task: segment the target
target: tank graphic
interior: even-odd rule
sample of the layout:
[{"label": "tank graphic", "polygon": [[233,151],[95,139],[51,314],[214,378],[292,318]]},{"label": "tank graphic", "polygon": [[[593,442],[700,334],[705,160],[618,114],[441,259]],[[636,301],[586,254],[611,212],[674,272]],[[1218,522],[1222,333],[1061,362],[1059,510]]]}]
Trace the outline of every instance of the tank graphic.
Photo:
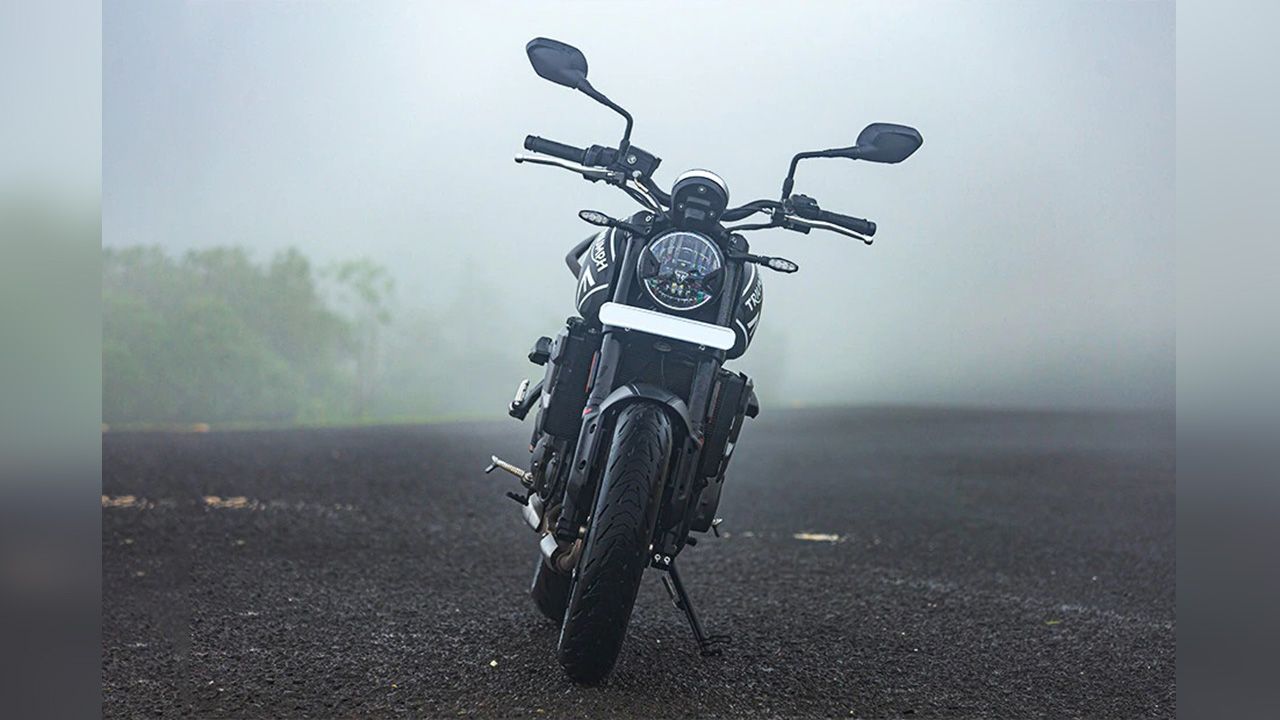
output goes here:
[{"label": "tank graphic", "polygon": [[581,316],[588,321],[596,322],[600,306],[609,299],[610,280],[618,249],[618,229],[608,228],[598,233],[579,259],[581,267],[575,297],[575,306]]},{"label": "tank graphic", "polygon": [[746,264],[747,278],[740,295],[740,304],[734,324],[735,344],[727,353],[727,358],[735,358],[741,356],[749,346],[760,321],[763,304],[763,282],[756,264]]}]

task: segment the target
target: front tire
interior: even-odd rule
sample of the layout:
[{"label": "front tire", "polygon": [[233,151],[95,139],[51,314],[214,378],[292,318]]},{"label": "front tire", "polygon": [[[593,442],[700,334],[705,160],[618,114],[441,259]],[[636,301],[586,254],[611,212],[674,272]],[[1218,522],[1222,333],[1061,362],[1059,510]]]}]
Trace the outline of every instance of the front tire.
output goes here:
[{"label": "front tire", "polygon": [[610,451],[572,587],[558,646],[558,660],[571,679],[588,685],[600,682],[612,670],[621,648],[644,570],[648,563],[648,551],[673,442],[671,420],[661,406],[648,402],[636,402],[623,407],[618,417]]}]

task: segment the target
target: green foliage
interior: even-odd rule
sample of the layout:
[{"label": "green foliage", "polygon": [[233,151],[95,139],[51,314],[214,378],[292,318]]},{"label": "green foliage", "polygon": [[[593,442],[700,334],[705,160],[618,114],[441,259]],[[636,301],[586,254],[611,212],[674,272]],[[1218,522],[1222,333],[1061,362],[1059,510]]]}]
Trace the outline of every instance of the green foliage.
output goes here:
[{"label": "green foliage", "polygon": [[[364,413],[363,407],[353,407],[373,380],[363,376],[361,336],[364,316],[344,317],[327,304],[308,260],[294,249],[279,253],[266,263],[257,263],[241,248],[220,248],[191,252],[178,260],[153,247],[103,250],[103,418],[106,423],[328,420]],[[364,260],[336,279],[337,288],[354,293],[366,307],[377,308],[376,321],[387,323],[389,283],[378,282],[386,272]]]},{"label": "green foliage", "polygon": [[333,282],[332,294],[345,315],[353,319],[348,348],[354,357],[355,387],[353,400],[355,416],[362,419],[368,418],[382,359],[381,329],[392,321],[388,301],[395,284],[386,269],[366,259],[342,262],[327,270],[325,276]]}]

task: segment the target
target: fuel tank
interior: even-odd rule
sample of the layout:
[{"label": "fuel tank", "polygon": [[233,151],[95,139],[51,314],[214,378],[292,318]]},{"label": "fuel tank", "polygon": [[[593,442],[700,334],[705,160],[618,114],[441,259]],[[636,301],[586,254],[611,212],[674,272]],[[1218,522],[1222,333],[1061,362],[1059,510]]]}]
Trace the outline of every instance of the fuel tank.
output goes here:
[{"label": "fuel tank", "polygon": [[[610,299],[610,284],[615,264],[620,262],[624,247],[625,232],[616,228],[607,228],[590,237],[584,249],[577,259],[580,267],[575,295],[575,306],[578,312],[588,323],[597,324],[599,308]],[[735,344],[727,353],[728,358],[740,357],[749,346],[759,323],[763,304],[763,284],[758,265],[745,264],[746,281],[738,297],[739,306],[734,324]],[[707,308],[682,315],[706,322],[714,322],[713,314],[716,303],[710,303]],[[642,291],[637,290],[637,296],[629,301],[643,307],[658,309]]]}]

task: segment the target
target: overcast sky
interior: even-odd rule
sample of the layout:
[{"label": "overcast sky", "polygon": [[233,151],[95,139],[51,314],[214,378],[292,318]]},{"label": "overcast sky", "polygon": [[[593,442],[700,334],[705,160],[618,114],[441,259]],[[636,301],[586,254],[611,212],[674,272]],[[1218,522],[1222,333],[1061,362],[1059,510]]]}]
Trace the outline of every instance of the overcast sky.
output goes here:
[{"label": "overcast sky", "polygon": [[622,193],[553,169],[513,164],[527,132],[578,145],[617,143],[622,121],[586,97],[537,78],[528,64],[523,45],[538,34],[570,42],[588,56],[592,83],[635,115],[634,143],[664,158],[656,179],[664,185],[688,167],[707,167],[727,178],[735,203],[776,195],[791,153],[852,143],[862,125],[878,120],[918,126],[926,141],[915,157],[895,167],[826,159],[800,165],[796,190],[816,197],[823,207],[876,220],[881,228],[872,248],[833,234],[756,233],[752,248],[798,261],[799,274],[768,276],[762,327],[743,365],[773,397],[826,401],[1059,406],[1172,405],[1174,364],[1174,10],[1172,3],[886,3],[470,3],[121,2],[104,6],[103,127],[103,238],[106,245],[158,244],[176,251],[229,243],[272,250],[295,245],[320,262],[366,255],[394,269],[400,309],[454,303],[466,267],[481,268],[494,280],[472,299],[475,333],[507,344],[516,361],[552,319],[571,313],[574,285],[561,260],[570,245],[590,233],[575,213],[586,206],[624,215],[633,205]]}]

